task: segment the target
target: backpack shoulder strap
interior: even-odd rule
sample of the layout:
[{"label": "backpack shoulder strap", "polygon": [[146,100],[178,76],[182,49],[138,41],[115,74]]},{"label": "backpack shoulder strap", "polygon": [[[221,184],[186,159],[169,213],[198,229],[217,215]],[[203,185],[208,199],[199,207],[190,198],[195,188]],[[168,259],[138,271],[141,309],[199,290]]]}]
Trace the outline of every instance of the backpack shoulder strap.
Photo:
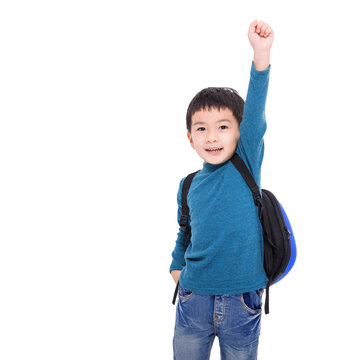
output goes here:
[{"label": "backpack shoulder strap", "polygon": [[180,226],[184,231],[186,230],[188,225],[189,209],[187,203],[187,195],[189,191],[190,186],[195,175],[199,170],[198,171],[188,174],[183,183],[181,200],[182,210],[180,221]]},{"label": "backpack shoulder strap", "polygon": [[238,171],[239,171],[252,192],[255,205],[258,205],[257,200],[261,198],[261,195],[258,187],[252,175],[247,167],[245,163],[237,153],[235,151],[235,153],[231,159],[230,159],[233,164]]},{"label": "backpack shoulder strap", "polygon": [[[268,237],[266,232],[264,218],[262,210],[263,208],[262,196],[261,195],[258,187],[252,175],[244,162],[236,152],[230,160],[238,171],[239,171],[252,192],[255,205],[258,207],[259,218],[262,225],[264,240],[264,244],[266,240],[267,242]],[[271,279],[269,278],[266,286],[265,309],[265,314],[269,314],[269,288],[271,284]]]},{"label": "backpack shoulder strap", "polygon": [[[189,209],[187,203],[187,197],[189,190],[190,186],[195,175],[199,170],[197,171],[189,174],[184,180],[182,187],[181,201],[182,209],[181,215],[179,223],[180,223],[180,227],[185,233],[185,250],[186,250],[191,233],[188,219],[189,215]],[[178,292],[179,280],[177,283],[172,302],[173,306],[175,303]]]}]

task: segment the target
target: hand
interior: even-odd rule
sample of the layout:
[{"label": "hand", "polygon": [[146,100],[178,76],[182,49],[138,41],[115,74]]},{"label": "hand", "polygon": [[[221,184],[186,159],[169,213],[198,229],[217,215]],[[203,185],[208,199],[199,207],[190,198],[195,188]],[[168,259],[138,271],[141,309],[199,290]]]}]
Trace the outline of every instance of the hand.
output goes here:
[{"label": "hand", "polygon": [[176,283],[176,285],[179,280],[180,275],[181,271],[182,270],[173,270],[172,269],[171,274],[173,278],[175,283]]},{"label": "hand", "polygon": [[250,24],[248,33],[248,37],[251,45],[255,51],[269,51],[273,43],[274,35],[272,28],[268,24],[263,22],[264,21],[259,21],[255,20]]}]

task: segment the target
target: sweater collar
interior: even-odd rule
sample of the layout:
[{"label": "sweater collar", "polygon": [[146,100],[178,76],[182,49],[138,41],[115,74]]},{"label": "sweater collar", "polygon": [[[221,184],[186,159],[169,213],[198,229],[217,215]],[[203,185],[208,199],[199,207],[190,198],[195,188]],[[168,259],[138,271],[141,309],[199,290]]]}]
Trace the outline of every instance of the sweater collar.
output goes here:
[{"label": "sweater collar", "polygon": [[228,160],[224,162],[219,164],[213,164],[205,162],[203,162],[203,165],[202,172],[214,172],[216,170],[220,168],[229,162],[231,160]]}]

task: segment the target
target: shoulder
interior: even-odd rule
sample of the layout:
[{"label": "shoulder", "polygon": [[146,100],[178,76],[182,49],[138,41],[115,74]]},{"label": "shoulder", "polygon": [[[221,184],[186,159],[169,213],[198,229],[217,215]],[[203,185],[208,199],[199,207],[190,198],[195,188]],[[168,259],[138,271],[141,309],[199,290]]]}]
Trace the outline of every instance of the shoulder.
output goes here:
[{"label": "shoulder", "polygon": [[[181,178],[180,183],[179,181],[178,196],[178,200],[183,190],[184,183],[184,181],[186,185],[186,188],[190,188],[190,185],[196,174],[196,173],[200,172],[200,170],[196,170],[198,171],[195,171],[186,175],[185,177]],[[186,180],[188,181],[185,182],[185,180]]]},{"label": "shoulder", "polygon": [[182,178],[179,183],[179,190],[181,190],[183,186],[183,184],[187,176],[186,176]]},{"label": "shoulder", "polygon": [[180,180],[178,189],[177,193],[177,197],[178,201],[180,201],[182,192],[183,184],[186,177],[186,176],[184,177]]}]

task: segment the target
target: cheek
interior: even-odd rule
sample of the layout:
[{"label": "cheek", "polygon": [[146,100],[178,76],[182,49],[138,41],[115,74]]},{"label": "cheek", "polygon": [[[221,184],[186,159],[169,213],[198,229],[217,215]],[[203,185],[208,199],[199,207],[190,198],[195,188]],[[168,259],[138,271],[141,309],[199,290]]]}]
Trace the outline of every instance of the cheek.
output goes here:
[{"label": "cheek", "polygon": [[195,134],[193,137],[193,141],[195,144],[199,144],[203,142],[204,140],[205,142],[205,137],[203,136],[199,133]]},{"label": "cheek", "polygon": [[232,134],[228,140],[227,138],[227,145],[228,145],[232,148],[236,148],[238,143],[239,136],[233,135]]},{"label": "cheek", "polygon": [[193,135],[195,136],[192,136],[192,144],[194,147],[198,147],[201,146],[203,141],[202,142],[202,137],[197,135]]},{"label": "cheek", "polygon": [[229,133],[225,134],[225,142],[228,144],[234,144],[238,139],[238,137],[233,133]]}]

